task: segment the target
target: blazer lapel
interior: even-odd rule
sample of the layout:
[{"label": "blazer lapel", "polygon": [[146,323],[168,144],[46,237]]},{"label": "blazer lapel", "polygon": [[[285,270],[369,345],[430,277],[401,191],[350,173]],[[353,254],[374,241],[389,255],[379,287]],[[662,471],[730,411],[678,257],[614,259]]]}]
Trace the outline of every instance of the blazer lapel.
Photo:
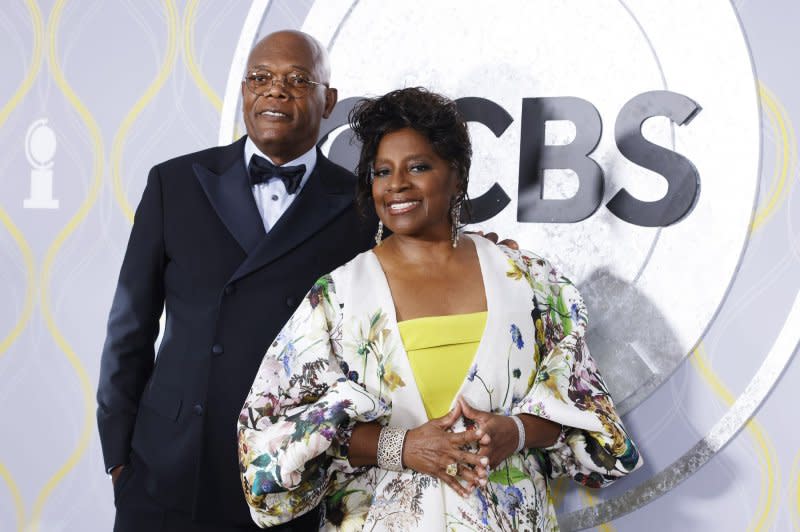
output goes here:
[{"label": "blazer lapel", "polygon": [[234,281],[268,264],[290,251],[313,235],[344,210],[354,201],[355,191],[355,178],[346,180],[338,179],[334,166],[318,151],[317,163],[313,172],[298,196],[234,274],[230,281]]},{"label": "blazer lapel", "polygon": [[244,251],[250,254],[265,237],[263,222],[257,208],[250,185],[247,171],[244,165],[243,145],[241,141],[233,144],[230,148],[233,152],[233,162],[223,173],[217,174],[211,170],[199,164],[194,164],[193,169],[198,180],[216,213]]}]

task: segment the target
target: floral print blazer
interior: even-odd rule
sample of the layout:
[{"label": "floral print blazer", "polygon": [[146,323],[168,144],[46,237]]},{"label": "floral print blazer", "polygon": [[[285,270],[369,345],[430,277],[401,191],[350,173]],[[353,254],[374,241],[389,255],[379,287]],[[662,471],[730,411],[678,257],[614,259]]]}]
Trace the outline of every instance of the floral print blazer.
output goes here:
[{"label": "floral print blazer", "polygon": [[[348,439],[356,422],[372,422],[412,429],[428,421],[400,336],[389,286],[376,256],[369,250],[317,281],[266,353],[238,420],[239,456],[243,487],[254,520],[261,526],[277,526],[322,504],[324,516],[321,526],[330,530],[553,530],[559,528],[548,491],[548,478],[566,475],[587,486],[601,487],[634,470],[642,463],[637,449],[624,429],[608,391],[583,340],[587,323],[587,311],[576,288],[543,258],[466,235],[476,244],[488,305],[487,323],[470,369],[459,391],[474,407],[500,414],[534,414],[561,424],[565,428],[554,445],[545,449],[524,449],[491,471],[488,484],[464,499],[434,477],[410,470],[391,472],[376,467],[352,468],[347,460]],[[467,430],[463,417],[452,430]]]}]

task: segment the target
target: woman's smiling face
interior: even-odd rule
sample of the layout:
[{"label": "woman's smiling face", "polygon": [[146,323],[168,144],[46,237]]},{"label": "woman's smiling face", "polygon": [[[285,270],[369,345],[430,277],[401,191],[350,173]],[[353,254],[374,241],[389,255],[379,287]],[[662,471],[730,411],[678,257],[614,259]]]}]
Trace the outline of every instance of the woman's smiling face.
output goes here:
[{"label": "woman's smiling face", "polygon": [[457,179],[456,172],[452,165],[438,155],[426,137],[412,128],[404,128],[386,134],[380,141],[373,166],[372,193],[377,214],[385,225],[395,234],[415,237],[427,240],[448,240],[451,235],[451,223],[449,214],[452,199],[457,193]]}]

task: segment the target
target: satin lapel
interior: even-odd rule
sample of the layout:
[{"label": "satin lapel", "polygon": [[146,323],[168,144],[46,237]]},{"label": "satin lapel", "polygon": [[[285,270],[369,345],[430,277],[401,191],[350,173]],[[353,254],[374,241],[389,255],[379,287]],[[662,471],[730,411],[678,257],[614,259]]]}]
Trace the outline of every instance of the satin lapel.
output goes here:
[{"label": "satin lapel", "polygon": [[355,181],[338,181],[330,175],[329,169],[334,166],[318,152],[317,166],[298,196],[287,210],[233,275],[232,282],[270,263],[296,247],[313,235],[344,210],[354,201],[355,191]]},{"label": "satin lapel", "polygon": [[238,148],[239,156],[229,168],[219,175],[198,164],[193,164],[193,169],[213,208],[228,230],[247,254],[251,254],[257,246],[265,237],[265,232],[262,220],[255,203],[248,176],[243,160],[243,152],[239,142],[233,144],[232,149]]}]

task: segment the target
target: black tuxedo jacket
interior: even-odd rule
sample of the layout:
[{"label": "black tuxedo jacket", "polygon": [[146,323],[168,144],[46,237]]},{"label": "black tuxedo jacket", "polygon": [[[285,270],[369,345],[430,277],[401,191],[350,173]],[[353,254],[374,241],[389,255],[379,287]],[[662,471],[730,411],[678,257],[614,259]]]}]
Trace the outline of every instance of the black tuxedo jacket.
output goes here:
[{"label": "black tuxedo jacket", "polygon": [[[375,218],[362,219],[354,205],[356,177],[318,153],[317,165],[302,191],[267,235],[255,204],[244,163],[244,138],[229,146],[213,148],[164,162],[151,170],[135,219],[111,309],[100,372],[97,418],[106,467],[129,463],[132,452],[143,468],[148,492],[165,506],[192,513],[198,521],[251,524],[238,474],[236,421],[265,351],[315,280],[369,247]],[[153,351],[163,307],[166,311],[166,326],[157,356]]]}]

